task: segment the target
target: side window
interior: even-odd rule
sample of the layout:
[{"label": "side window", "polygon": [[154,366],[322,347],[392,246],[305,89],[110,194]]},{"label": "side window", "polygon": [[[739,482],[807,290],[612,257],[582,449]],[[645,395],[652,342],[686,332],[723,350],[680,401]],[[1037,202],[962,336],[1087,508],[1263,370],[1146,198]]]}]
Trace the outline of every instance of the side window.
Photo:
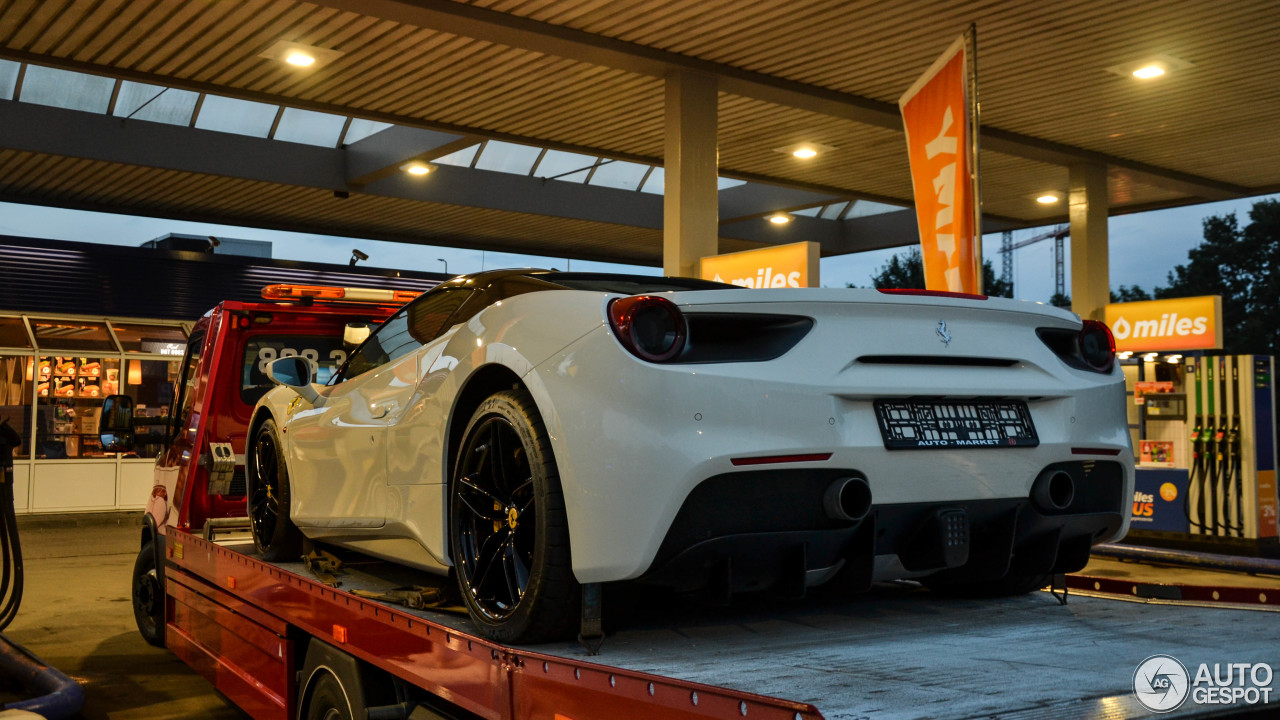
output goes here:
[{"label": "side window", "polygon": [[172,425],[169,431],[170,440],[176,439],[188,422],[194,403],[194,390],[203,342],[203,335],[196,335],[189,339],[187,352],[180,371],[173,406],[170,413],[170,421]]},{"label": "side window", "polygon": [[407,308],[399,311],[383,322],[381,326],[351,354],[346,364],[341,370],[336,382],[341,382],[360,375],[389,361],[391,358],[384,348],[383,338],[403,335],[407,326]]},{"label": "side window", "polygon": [[[409,331],[414,346],[400,354],[407,352],[431,341],[453,324],[449,322],[454,313],[472,293],[472,289],[462,288],[450,288],[438,293],[432,293],[413,303],[407,308],[409,315]],[[399,356],[392,354],[392,360]]]},{"label": "side window", "polygon": [[336,382],[342,382],[406,355],[432,340],[444,330],[449,319],[473,290],[466,288],[447,288],[426,294],[387,319],[351,356]]}]

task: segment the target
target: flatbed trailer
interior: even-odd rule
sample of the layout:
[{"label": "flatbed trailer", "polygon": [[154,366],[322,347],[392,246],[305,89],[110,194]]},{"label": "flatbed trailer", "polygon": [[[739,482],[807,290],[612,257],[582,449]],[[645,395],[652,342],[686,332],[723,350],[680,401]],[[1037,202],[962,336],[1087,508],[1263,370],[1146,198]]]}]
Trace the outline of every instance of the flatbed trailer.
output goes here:
[{"label": "flatbed trailer", "polygon": [[[308,718],[470,718],[538,720],[764,718],[768,720],[954,718],[1124,718],[1149,716],[1131,692],[1134,668],[1149,655],[1170,654],[1187,664],[1242,661],[1278,664],[1278,619],[1272,611],[1154,604],[1072,595],[1065,605],[1048,592],[989,600],[941,597],[903,582],[876,588],[867,596],[841,602],[819,598],[737,604],[730,608],[642,607],[590,657],[584,646],[570,642],[517,647],[482,640],[464,613],[411,609],[353,595],[352,590],[387,592],[413,581],[413,571],[376,561],[351,563],[339,572],[340,587],[327,586],[298,563],[264,563],[243,538],[217,541],[172,528],[165,541],[166,637],[167,646],[255,719]],[[318,714],[312,701],[319,676],[335,676],[351,710]],[[1241,712],[1240,706],[1200,707],[1189,702],[1167,717],[1217,717]]]}]

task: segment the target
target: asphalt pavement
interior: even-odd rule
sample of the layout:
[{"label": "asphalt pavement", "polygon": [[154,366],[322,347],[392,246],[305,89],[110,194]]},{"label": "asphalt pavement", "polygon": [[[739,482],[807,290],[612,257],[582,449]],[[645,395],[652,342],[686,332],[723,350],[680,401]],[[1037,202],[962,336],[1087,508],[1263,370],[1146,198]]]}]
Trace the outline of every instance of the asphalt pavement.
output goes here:
[{"label": "asphalt pavement", "polygon": [[83,684],[87,701],[79,717],[89,720],[163,720],[171,718],[207,718],[211,720],[241,720],[247,717],[220,696],[209,683],[167,651],[147,644],[136,631],[131,604],[131,574],[140,539],[139,513],[24,517],[18,519],[25,566],[25,589],[19,614],[3,634]]}]

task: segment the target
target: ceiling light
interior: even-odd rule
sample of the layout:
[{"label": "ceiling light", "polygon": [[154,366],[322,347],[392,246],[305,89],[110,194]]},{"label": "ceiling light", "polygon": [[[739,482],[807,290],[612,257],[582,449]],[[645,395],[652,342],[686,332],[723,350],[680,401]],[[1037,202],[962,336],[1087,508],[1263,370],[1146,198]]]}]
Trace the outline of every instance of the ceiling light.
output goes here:
[{"label": "ceiling light", "polygon": [[1152,79],[1157,78],[1166,74],[1166,69],[1160,64],[1148,64],[1133,70],[1131,74],[1135,77],[1141,79]]},{"label": "ceiling light", "polygon": [[788,146],[776,148],[772,151],[789,155],[799,159],[811,159],[821,154],[827,153],[835,150],[835,147],[813,142],[800,142]]},{"label": "ceiling light", "polygon": [[292,50],[285,56],[285,62],[291,65],[304,68],[312,66],[316,61],[314,56],[300,50]]},{"label": "ceiling light", "polygon": [[259,54],[259,57],[287,64],[291,68],[313,70],[332,62],[343,55],[341,51],[313,46],[289,41],[278,41]]},{"label": "ceiling light", "polygon": [[1036,197],[1036,201],[1041,204],[1052,204],[1057,203],[1060,199],[1058,195],[1054,194],[1044,194]]},{"label": "ceiling light", "polygon": [[1179,58],[1164,54],[1150,56],[1131,62],[1105,68],[1109,72],[1128,79],[1150,80],[1161,77],[1174,72],[1194,67],[1193,63]]},{"label": "ceiling light", "polygon": [[432,169],[431,165],[421,162],[416,161],[402,165],[402,169],[407,173],[411,175],[420,177],[429,174]]},{"label": "ceiling light", "polygon": [[781,225],[785,224],[791,221],[791,217],[787,214],[783,213],[778,213],[769,217],[769,221],[774,224]]}]

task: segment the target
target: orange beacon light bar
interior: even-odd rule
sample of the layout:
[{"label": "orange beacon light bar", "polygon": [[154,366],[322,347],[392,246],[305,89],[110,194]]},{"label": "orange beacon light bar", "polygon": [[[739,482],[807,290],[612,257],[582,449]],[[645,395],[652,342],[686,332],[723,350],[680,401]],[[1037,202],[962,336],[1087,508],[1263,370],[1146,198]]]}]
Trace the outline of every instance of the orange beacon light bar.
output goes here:
[{"label": "orange beacon light bar", "polygon": [[389,304],[404,304],[419,296],[421,292],[413,291],[365,288],[349,288],[288,284],[277,284],[264,287],[260,295],[267,300],[306,300],[358,302]]}]

